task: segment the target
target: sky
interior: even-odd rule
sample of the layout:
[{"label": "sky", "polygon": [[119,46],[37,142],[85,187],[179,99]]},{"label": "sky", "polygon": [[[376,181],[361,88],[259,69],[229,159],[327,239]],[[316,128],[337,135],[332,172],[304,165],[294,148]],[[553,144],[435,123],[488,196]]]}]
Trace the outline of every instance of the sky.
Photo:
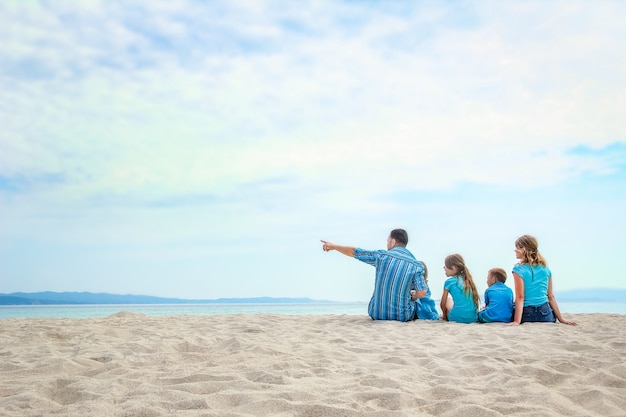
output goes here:
[{"label": "sky", "polygon": [[200,299],[231,297],[302,297],[342,301],[368,301],[373,288],[374,268],[337,252],[323,253],[320,239],[366,249],[384,249],[390,229],[405,228],[409,235],[408,249],[428,266],[433,299],[440,297],[444,283],[443,262],[448,253],[461,253],[481,293],[485,290],[487,269],[501,267],[510,272],[515,263],[514,240],[525,233],[535,236],[552,272],[555,291],[590,288],[626,288],[618,263],[626,249],[626,3],[621,1],[330,1],[0,0],[0,292],[83,291]]}]

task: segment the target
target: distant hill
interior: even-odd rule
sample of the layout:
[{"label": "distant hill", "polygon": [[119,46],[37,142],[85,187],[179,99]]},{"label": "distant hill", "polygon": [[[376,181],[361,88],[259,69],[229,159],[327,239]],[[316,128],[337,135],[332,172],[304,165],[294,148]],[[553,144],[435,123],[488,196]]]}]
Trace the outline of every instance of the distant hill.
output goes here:
[{"label": "distant hill", "polygon": [[[18,292],[7,294],[0,294],[0,305],[63,305],[112,304],[243,304],[288,303],[301,304],[318,303],[330,304],[338,301],[316,300],[308,298],[284,298],[266,297],[244,298],[194,299],[169,298],[141,295],[126,295],[102,293],[80,292],[39,292],[29,293]],[[626,289],[592,288],[594,289],[580,289],[556,292],[557,301],[565,302],[626,302]]]},{"label": "distant hill", "polygon": [[321,300],[315,300],[308,298],[275,298],[271,297],[239,298],[199,299],[190,299],[168,298],[140,295],[123,295],[103,293],[77,292],[42,292],[28,293],[16,292],[18,293],[0,294],[0,305],[45,305],[118,304],[224,304],[247,303],[255,304],[272,303],[296,303],[300,304],[311,303],[333,303],[333,301]]}]

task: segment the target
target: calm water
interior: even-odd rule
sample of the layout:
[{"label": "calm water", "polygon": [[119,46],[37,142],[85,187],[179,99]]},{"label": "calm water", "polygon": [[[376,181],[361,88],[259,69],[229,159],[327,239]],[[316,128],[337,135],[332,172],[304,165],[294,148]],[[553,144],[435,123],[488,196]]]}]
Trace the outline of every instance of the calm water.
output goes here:
[{"label": "calm water", "polygon": [[[193,315],[244,314],[329,315],[367,315],[367,303],[336,303],[332,304],[209,304],[167,305],[162,304],[154,305],[65,305],[43,306],[0,306],[0,319],[15,318],[77,318],[106,317],[121,311],[145,314],[151,316]],[[626,303],[586,303],[558,302],[562,313],[609,313],[626,314]]]},{"label": "calm water", "polygon": [[0,319],[13,318],[75,318],[106,317],[121,311],[145,314],[151,316],[192,315],[248,314],[316,315],[329,314],[344,315],[367,315],[367,303],[307,304],[288,303],[288,304],[179,304],[172,305],[166,304],[132,305],[61,305],[43,306],[39,305],[33,306],[0,306]]}]

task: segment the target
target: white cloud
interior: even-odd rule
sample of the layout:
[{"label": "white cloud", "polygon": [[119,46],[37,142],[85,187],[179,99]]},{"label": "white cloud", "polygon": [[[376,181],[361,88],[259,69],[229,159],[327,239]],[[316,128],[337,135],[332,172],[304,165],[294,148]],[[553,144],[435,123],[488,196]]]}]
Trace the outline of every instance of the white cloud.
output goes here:
[{"label": "white cloud", "polygon": [[[626,106],[625,8],[621,3],[549,2],[472,2],[463,4],[423,3],[395,5],[328,2],[283,4],[260,2],[67,2],[1,3],[0,48],[0,84],[7,87],[0,98],[0,181],[19,183],[18,191],[0,191],[3,219],[11,219],[3,234],[36,236],[43,231],[53,240],[89,242],[94,236],[113,245],[126,238],[131,244],[193,241],[189,254],[220,246],[214,240],[233,233],[256,244],[265,234],[275,236],[272,244],[288,249],[282,238],[294,230],[308,237],[338,229],[357,239],[366,237],[363,224],[384,234],[395,218],[411,224],[416,204],[405,204],[387,196],[452,189],[459,184],[478,184],[512,190],[532,190],[569,182],[586,173],[604,175],[624,166],[622,153],[567,152],[570,148],[597,149],[626,140],[622,111]],[[420,214],[455,213],[444,208],[447,202],[432,201]],[[60,219],[77,219],[72,230]],[[471,209],[477,212],[490,208],[481,202]]]}]

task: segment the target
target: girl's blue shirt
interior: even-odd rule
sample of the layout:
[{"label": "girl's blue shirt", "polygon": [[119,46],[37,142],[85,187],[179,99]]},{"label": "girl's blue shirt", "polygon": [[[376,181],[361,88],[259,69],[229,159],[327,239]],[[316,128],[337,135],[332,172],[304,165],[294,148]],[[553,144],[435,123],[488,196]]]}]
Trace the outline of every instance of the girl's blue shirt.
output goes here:
[{"label": "girl's blue shirt", "polygon": [[444,284],[444,289],[448,290],[449,294],[453,297],[454,304],[453,308],[448,313],[448,320],[463,323],[472,323],[477,321],[477,310],[473,301],[471,289],[467,295],[464,291],[464,279],[460,276],[455,276],[447,279]]}]

